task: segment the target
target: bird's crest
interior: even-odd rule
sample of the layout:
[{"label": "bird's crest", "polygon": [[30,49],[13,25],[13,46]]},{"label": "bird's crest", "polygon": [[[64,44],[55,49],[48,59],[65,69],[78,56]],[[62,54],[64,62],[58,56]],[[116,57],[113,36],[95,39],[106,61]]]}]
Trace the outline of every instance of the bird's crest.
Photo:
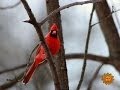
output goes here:
[{"label": "bird's crest", "polygon": [[54,30],[58,31],[58,27],[54,22],[53,24],[50,29],[50,30]]}]

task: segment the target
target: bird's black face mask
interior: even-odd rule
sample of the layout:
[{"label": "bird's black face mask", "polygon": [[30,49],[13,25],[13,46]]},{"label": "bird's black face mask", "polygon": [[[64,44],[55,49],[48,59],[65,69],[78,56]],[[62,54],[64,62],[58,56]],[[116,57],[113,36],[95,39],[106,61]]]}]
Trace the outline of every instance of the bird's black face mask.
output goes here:
[{"label": "bird's black face mask", "polygon": [[57,38],[58,34],[58,31],[54,30],[51,30],[50,35],[52,37]]}]

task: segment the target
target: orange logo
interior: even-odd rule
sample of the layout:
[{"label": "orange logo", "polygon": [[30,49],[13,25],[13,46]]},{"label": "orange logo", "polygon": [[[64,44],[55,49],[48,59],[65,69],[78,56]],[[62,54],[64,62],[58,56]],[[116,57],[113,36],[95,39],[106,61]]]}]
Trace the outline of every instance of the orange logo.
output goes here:
[{"label": "orange logo", "polygon": [[114,76],[110,73],[104,73],[104,75],[102,75],[102,80],[104,84],[108,85],[112,84],[113,80],[114,80]]}]

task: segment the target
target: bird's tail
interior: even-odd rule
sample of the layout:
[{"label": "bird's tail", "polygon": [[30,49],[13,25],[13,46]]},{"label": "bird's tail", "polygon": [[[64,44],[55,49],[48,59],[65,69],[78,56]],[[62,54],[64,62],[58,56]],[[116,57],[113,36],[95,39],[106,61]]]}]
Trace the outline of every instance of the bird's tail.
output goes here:
[{"label": "bird's tail", "polygon": [[45,62],[45,55],[44,54],[40,55],[38,54],[35,58],[34,62],[32,64],[23,78],[22,82],[23,84],[27,84],[31,78],[35,71],[38,66],[44,62]]},{"label": "bird's tail", "polygon": [[34,62],[30,67],[27,72],[23,78],[22,82],[23,84],[27,84],[31,78],[37,67],[36,64],[36,62]]}]

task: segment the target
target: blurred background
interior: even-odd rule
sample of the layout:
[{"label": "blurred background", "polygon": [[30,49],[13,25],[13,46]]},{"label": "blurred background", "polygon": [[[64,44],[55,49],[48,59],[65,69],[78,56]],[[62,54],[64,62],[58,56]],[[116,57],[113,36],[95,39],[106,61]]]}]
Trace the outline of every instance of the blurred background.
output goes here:
[{"label": "blurred background", "polygon": [[[34,27],[30,24],[22,22],[29,19],[29,18],[22,4],[23,3],[20,3],[13,8],[4,9],[6,7],[14,5],[20,1],[18,0],[0,0],[0,71],[4,70],[27,63],[30,54],[33,49],[39,42],[39,40],[37,34],[34,29]],[[84,53],[86,38],[87,36],[88,26],[90,15],[92,8],[92,4],[87,4],[85,5],[79,6],[75,6],[61,11],[61,17],[63,30],[64,42],[65,52],[66,54],[71,53]],[[27,85],[23,85],[20,81],[17,84],[10,88],[7,89],[10,90],[54,90],[54,85],[52,80],[51,77],[50,71],[47,64],[41,66],[34,76],[34,78]],[[92,90],[120,90],[120,78],[119,74],[113,66],[105,64],[101,69],[92,87]],[[91,53],[97,55],[107,56],[109,55],[108,48],[101,30],[99,24],[96,24],[92,29],[92,33],[90,39],[89,49],[88,53]],[[70,90],[75,90],[77,86],[81,73],[82,66],[83,64],[83,60],[77,59],[73,60],[69,60],[67,61],[67,65],[69,81]],[[45,0],[27,0],[27,1],[31,8],[38,22],[42,21],[47,15],[46,7],[46,3]],[[93,61],[88,60],[86,71],[83,83],[81,90],[86,90],[88,84],[91,79],[97,68],[101,63]],[[25,70],[25,68],[23,68],[14,71],[2,74],[0,74],[0,85],[10,82],[8,79],[13,79]],[[106,72],[108,73],[112,73],[113,76],[114,74],[114,81],[111,85],[107,85],[103,84],[101,80],[101,76]],[[118,30],[120,36],[120,13],[119,11],[115,13],[114,12],[113,17]],[[120,1],[118,0],[107,0],[110,8],[111,8],[111,10],[113,5],[116,10],[120,8]],[[82,0],[59,0],[60,6],[62,6],[73,2],[80,1],[84,1]],[[45,32],[45,34],[48,28],[48,24],[46,23],[42,26],[43,32]],[[95,12],[94,15],[92,23],[94,23],[98,22],[97,16]]]}]

